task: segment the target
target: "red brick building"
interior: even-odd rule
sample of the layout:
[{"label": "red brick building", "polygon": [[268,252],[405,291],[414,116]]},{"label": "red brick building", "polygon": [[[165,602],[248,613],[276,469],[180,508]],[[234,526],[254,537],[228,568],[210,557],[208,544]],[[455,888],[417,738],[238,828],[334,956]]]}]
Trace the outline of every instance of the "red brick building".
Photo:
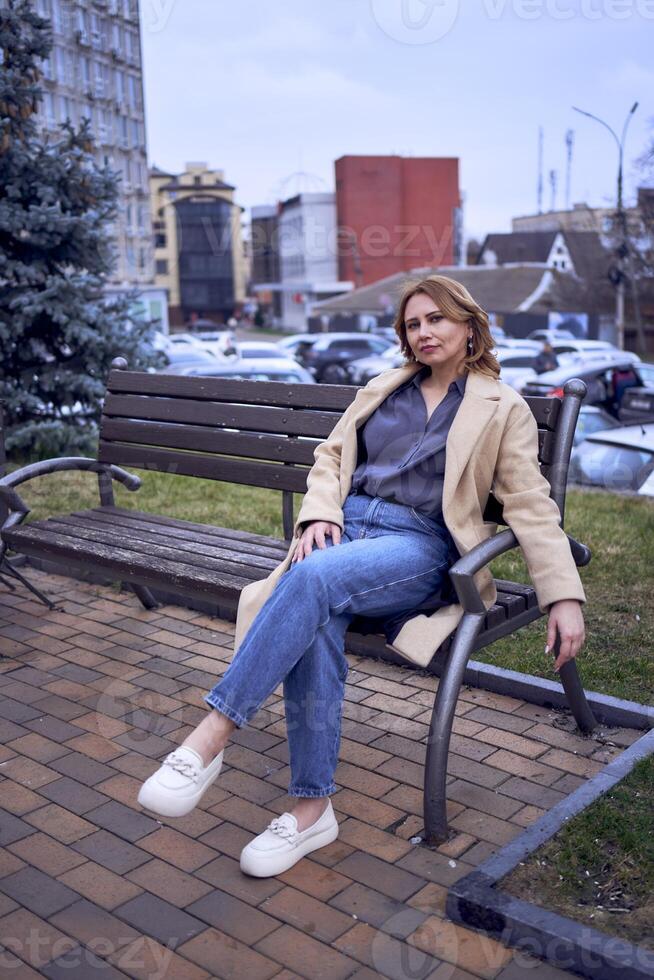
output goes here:
[{"label": "red brick building", "polygon": [[352,281],[356,287],[374,282],[394,273],[424,266],[451,265],[461,262],[462,236],[461,201],[459,187],[459,159],[452,157],[444,158],[346,155],[335,161],[335,173],[338,227],[339,279]]}]

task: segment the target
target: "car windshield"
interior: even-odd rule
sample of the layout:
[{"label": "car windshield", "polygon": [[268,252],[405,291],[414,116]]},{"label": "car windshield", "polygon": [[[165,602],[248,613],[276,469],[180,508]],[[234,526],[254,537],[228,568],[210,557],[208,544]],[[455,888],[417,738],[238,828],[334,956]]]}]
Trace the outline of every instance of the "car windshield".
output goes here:
[{"label": "car windshield", "polygon": [[570,479],[574,482],[596,486],[609,490],[626,490],[637,491],[654,469],[654,453],[632,447],[623,447],[596,442],[586,441],[577,448],[570,467]]}]

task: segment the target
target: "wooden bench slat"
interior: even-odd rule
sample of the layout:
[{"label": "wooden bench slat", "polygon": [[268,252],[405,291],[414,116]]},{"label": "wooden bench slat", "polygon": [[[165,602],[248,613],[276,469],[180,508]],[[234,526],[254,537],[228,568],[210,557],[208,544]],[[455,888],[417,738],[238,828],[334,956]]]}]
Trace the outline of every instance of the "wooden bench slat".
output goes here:
[{"label": "wooden bench slat", "polygon": [[[278,563],[278,555],[268,556],[238,550],[218,547],[212,543],[208,543],[195,539],[185,540],[175,539],[171,540],[136,525],[129,527],[120,527],[114,524],[110,528],[100,520],[70,515],[48,520],[48,527],[52,523],[62,530],[62,524],[70,528],[73,536],[83,528],[90,531],[96,531],[104,535],[109,535],[121,545],[121,540],[131,544],[135,550],[145,551],[150,544],[179,552],[181,559],[190,564],[196,564],[192,557],[207,558],[226,561],[267,572],[271,571]],[[137,543],[143,546],[136,548]]]},{"label": "wooden bench slat", "polygon": [[[138,444],[190,451],[226,454],[231,456],[300,464],[314,465],[314,450],[321,440],[308,437],[296,438],[280,435],[228,431],[207,426],[129,420],[108,417],[103,421],[102,438],[105,443],[116,441],[125,444]],[[110,452],[108,445],[104,451]]]},{"label": "wooden bench slat", "polygon": [[34,522],[26,526],[38,533],[56,534],[61,537],[69,537],[73,540],[87,542],[90,547],[95,543],[114,545],[123,552],[167,559],[180,565],[221,573],[225,572],[230,575],[237,575],[245,580],[257,580],[265,576],[275,565],[275,560],[265,559],[263,568],[224,558],[216,558],[195,552],[181,551],[178,546],[172,547],[138,540],[137,536],[131,532],[126,532],[124,537],[119,537],[115,531],[106,531],[99,528],[66,523],[58,518],[52,518],[42,522]]},{"label": "wooden bench slat", "polygon": [[245,402],[258,405],[331,410],[340,415],[354,399],[358,388],[351,386],[311,384],[246,380],[223,378],[186,377],[171,375],[111,370],[107,385],[107,393],[158,395],[172,398],[222,402]]},{"label": "wooden bench slat", "polygon": [[525,398],[536,420],[538,427],[547,429],[551,431],[555,431],[558,420],[562,402],[560,398],[552,398],[541,396],[530,396]]},{"label": "wooden bench slat", "polygon": [[507,580],[495,579],[495,584],[498,592],[522,596],[526,604],[526,608],[531,608],[538,605],[538,599],[534,588],[524,584],[512,582]]},{"label": "wooden bench slat", "polygon": [[306,482],[310,467],[298,468],[290,465],[237,460],[228,457],[206,456],[169,450],[104,442],[100,441],[98,458],[101,462],[112,463],[130,468],[162,472],[174,475],[183,475],[269,489],[284,490],[300,493],[306,492]]},{"label": "wooden bench slat", "polygon": [[289,545],[279,539],[246,531],[191,522],[154,513],[117,507],[113,504],[94,509],[100,512],[134,517],[145,522],[183,529],[196,530],[208,534],[214,534],[219,537],[232,538],[239,541],[243,540],[252,543],[261,543],[271,547],[277,547],[285,554]]},{"label": "wooden bench slat", "polygon": [[77,539],[65,534],[58,534],[29,524],[3,532],[3,536],[10,546],[23,553],[45,559],[62,558],[86,567],[99,565],[122,579],[129,581],[134,580],[153,587],[165,585],[178,588],[185,594],[215,595],[216,590],[239,591],[251,580],[240,575],[212,572],[207,569],[167,559],[151,554],[140,554],[100,542]]},{"label": "wooden bench slat", "polygon": [[237,548],[239,553],[246,555],[260,555],[278,561],[286,554],[286,545],[282,541],[280,546],[274,547],[267,544],[253,543],[240,538],[222,537],[189,528],[168,527],[164,524],[145,522],[131,517],[105,513],[103,509],[73,512],[72,517],[86,521],[93,521],[108,529],[115,527],[121,530],[142,530],[152,535],[154,540],[170,541],[171,545],[177,545],[179,540],[192,544],[201,543],[214,548]]},{"label": "wooden bench slat", "polygon": [[300,411],[286,407],[274,407],[243,404],[213,402],[189,399],[177,399],[140,395],[121,395],[111,394],[106,397],[103,409],[103,417],[119,417],[133,420],[169,422],[180,424],[211,426],[266,433],[323,438],[329,435],[341,414],[310,410]]}]

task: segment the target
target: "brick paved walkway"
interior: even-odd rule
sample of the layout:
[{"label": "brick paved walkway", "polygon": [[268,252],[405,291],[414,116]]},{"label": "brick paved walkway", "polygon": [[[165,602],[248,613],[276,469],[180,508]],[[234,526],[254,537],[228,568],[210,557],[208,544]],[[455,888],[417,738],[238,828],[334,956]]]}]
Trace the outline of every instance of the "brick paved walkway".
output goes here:
[{"label": "brick paved walkway", "polygon": [[221,776],[191,816],[158,821],[139,809],[135,799],[141,782],[204,715],[202,695],[231,662],[233,624],[173,606],[146,613],[131,595],[32,571],[29,575],[59,603],[60,611],[49,612],[22,592],[0,592],[0,971],[3,977],[63,977],[232,978],[398,978],[544,980],[568,976],[448,921],[443,912],[447,887],[514,836],[636,738],[637,732],[611,729],[612,747],[571,733],[570,718],[513,699],[465,688],[459,702],[450,758],[449,814],[457,835],[436,851],[409,842],[421,828],[422,761],[436,680],[411,670],[351,656],[336,793],[332,798],[340,825],[340,838],[274,879],[252,879],[242,874],[237,860],[244,844],[293,803],[286,795],[289,771],[281,686],[227,748]]}]

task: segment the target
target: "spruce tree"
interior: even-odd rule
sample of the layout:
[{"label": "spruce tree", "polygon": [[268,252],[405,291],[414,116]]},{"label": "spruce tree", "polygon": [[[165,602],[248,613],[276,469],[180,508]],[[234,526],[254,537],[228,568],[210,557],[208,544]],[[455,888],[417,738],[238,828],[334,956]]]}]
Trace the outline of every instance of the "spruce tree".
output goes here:
[{"label": "spruce tree", "polygon": [[116,215],[119,173],[96,164],[90,122],[85,117],[77,128],[67,120],[52,139],[41,133],[34,114],[42,97],[40,64],[53,47],[49,22],[37,15],[30,0],[9,0],[0,11],[0,341],[0,399],[4,403],[7,448],[23,458],[92,453],[106,379],[112,358],[124,354],[132,368],[143,368],[157,362],[151,346],[152,326],[132,314],[138,289],[109,300],[102,290],[114,266],[109,224]]}]

